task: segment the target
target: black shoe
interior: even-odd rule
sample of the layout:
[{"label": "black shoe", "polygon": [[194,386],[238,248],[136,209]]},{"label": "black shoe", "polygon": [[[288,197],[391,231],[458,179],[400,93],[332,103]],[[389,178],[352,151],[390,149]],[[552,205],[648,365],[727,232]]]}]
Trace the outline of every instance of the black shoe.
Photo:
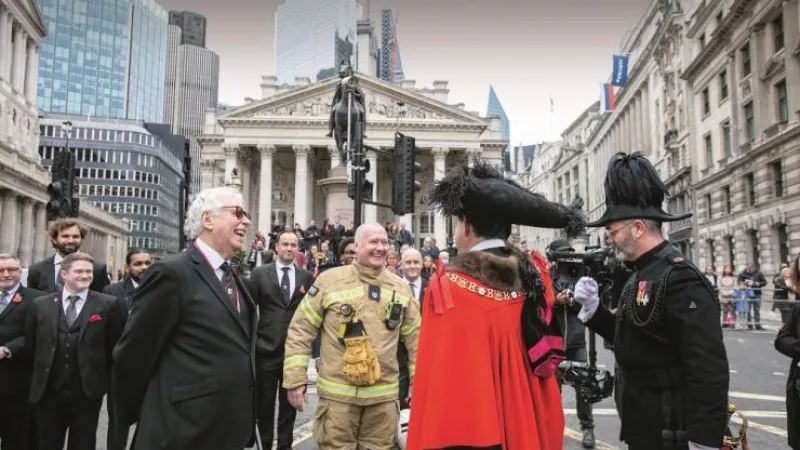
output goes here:
[{"label": "black shoe", "polygon": [[593,429],[583,429],[583,437],[582,444],[583,448],[588,449],[594,449],[596,443],[594,434]]},{"label": "black shoe", "polygon": [[761,331],[765,330],[764,329],[761,325],[756,325],[755,329]]},{"label": "black shoe", "polygon": [[748,330],[753,330],[753,325],[748,325]]}]

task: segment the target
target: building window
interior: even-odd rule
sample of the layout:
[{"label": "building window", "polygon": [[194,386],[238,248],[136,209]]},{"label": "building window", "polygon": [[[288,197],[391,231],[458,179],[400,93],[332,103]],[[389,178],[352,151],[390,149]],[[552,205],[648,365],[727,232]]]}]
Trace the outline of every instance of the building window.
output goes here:
[{"label": "building window", "polygon": [[749,40],[740,50],[742,69],[742,77],[748,76],[751,72],[751,65],[750,44]]},{"label": "building window", "polygon": [[703,34],[698,39],[700,47],[700,50],[702,50],[705,48],[706,44],[706,36],[707,35]]},{"label": "building window", "polygon": [[724,70],[720,73],[719,78],[720,101],[724,100],[728,98],[728,89],[727,72],[728,71]]},{"label": "building window", "polygon": [[719,11],[715,18],[716,25],[719,26],[721,23],[723,19],[723,11]]},{"label": "building window", "polygon": [[715,267],[715,250],[714,246],[715,244],[714,239],[708,239],[706,242],[707,247],[708,251],[708,260],[707,265],[713,267],[711,268]]},{"label": "building window", "polygon": [[709,90],[710,89],[706,88],[702,91],[702,108],[703,116],[708,115],[710,112],[710,99]]},{"label": "building window", "polygon": [[730,186],[724,186],[722,189],[722,202],[725,214],[731,214],[732,210],[731,191]]},{"label": "building window", "polygon": [[749,263],[754,265],[756,267],[760,267],[760,259],[758,237],[758,230],[748,230],[749,237],[751,249],[750,248],[751,257]]},{"label": "building window", "polygon": [[746,136],[749,141],[755,139],[756,132],[755,130],[754,107],[752,102],[748,102],[744,107],[744,112],[746,127]]},{"label": "building window", "polygon": [[706,194],[704,198],[705,199],[706,211],[706,218],[710,220],[713,216],[712,203],[712,198],[710,194]]},{"label": "building window", "polygon": [[773,36],[774,46],[774,52],[778,53],[777,52],[783,49],[785,44],[784,39],[783,17],[784,16],[780,15],[771,23]]},{"label": "building window", "polygon": [[713,148],[712,137],[710,133],[704,136],[704,143],[706,155],[706,167],[708,168],[713,167]]},{"label": "building window", "polygon": [[779,252],[780,263],[790,263],[789,242],[787,228],[786,224],[779,224],[776,228],[776,232],[777,236]]},{"label": "building window", "polygon": [[745,197],[745,201],[747,206],[755,206],[756,202],[755,191],[755,182],[754,175],[751,171],[751,173],[745,175],[743,179],[743,185]]},{"label": "building window", "polygon": [[722,123],[721,128],[723,144],[723,151],[725,157],[731,157],[732,155],[731,127],[730,120],[727,120]]},{"label": "building window", "polygon": [[776,198],[782,197],[784,194],[784,187],[783,176],[782,163],[779,159],[769,164],[769,171],[772,183],[773,192],[773,196]]},{"label": "building window", "polygon": [[779,122],[784,123],[788,122],[789,118],[789,108],[786,81],[785,79],[775,85],[775,90],[777,99],[778,113]]},{"label": "building window", "polygon": [[735,274],[735,249],[734,240],[733,236],[730,235],[725,237],[727,250],[728,250],[728,263],[731,267]]}]

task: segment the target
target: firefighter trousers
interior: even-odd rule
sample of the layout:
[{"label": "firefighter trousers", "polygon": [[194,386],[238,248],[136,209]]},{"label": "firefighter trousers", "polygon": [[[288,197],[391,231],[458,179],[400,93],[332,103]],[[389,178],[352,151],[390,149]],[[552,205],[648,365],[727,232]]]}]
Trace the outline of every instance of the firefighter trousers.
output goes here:
[{"label": "firefighter trousers", "polygon": [[364,406],[346,403],[319,397],[314,419],[313,428],[313,436],[319,450],[392,450],[396,448],[397,431],[399,416],[399,402],[395,400]]}]

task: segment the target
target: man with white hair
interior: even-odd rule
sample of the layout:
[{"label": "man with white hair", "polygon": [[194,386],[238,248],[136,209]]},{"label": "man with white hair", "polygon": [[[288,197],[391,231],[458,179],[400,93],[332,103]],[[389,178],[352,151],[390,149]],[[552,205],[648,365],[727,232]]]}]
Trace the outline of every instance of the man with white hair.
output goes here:
[{"label": "man with white hair", "polygon": [[412,378],[420,320],[419,308],[407,283],[386,269],[385,261],[390,245],[385,228],[378,224],[364,224],[355,232],[356,256],[353,264],[330,269],[320,274],[300,304],[290,326],[285,348],[283,387],[287,389],[288,401],[301,412],[306,401],[307,370],[313,341],[321,332],[320,361],[317,382],[318,403],[313,432],[319,450],[364,448],[387,450],[395,448],[398,420],[398,345],[402,341],[408,350]]},{"label": "man with white hair", "polygon": [[241,194],[233,188],[221,187],[204,190],[194,200],[187,213],[185,232],[194,242],[186,251],[169,257],[151,266],[134,295],[133,307],[123,335],[114,353],[114,390],[120,422],[128,426],[138,421],[132,449],[176,448],[198,450],[241,449],[254,444],[256,418],[254,350],[257,324],[257,310],[248,290],[227,262],[243,248],[246,231],[251,224],[250,216],[244,208]]}]

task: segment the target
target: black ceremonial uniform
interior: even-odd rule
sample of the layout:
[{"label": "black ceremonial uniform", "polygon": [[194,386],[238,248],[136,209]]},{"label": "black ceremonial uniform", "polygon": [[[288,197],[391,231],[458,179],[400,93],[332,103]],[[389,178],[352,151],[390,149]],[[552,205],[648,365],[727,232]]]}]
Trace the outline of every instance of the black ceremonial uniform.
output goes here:
[{"label": "black ceremonial uniform", "polygon": [[[705,277],[665,240],[635,261],[627,263],[635,270],[623,287],[616,316],[601,304],[586,325],[613,343],[616,361],[622,373],[621,438],[633,450],[686,449],[689,441],[718,449],[727,424],[727,393],[729,381],[728,363],[720,326],[718,302]],[[674,439],[668,434],[664,436],[663,430],[673,430]]]}]

